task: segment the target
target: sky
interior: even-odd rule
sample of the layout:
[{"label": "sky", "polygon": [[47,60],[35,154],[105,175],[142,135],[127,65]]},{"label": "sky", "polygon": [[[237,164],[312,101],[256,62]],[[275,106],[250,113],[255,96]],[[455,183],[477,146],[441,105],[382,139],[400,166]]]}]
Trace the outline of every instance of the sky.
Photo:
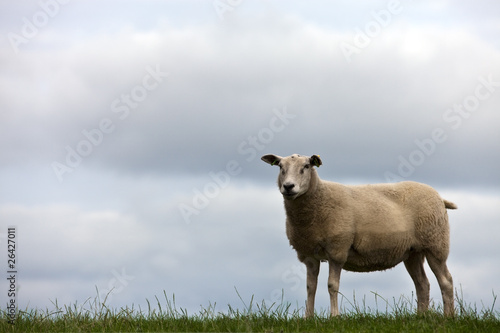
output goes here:
[{"label": "sky", "polygon": [[[497,15],[500,5],[495,1],[314,1],[112,1],[42,0],[0,3],[0,216],[1,268],[8,277],[8,237],[16,242],[16,303],[19,308],[54,309],[56,304],[89,306],[89,299],[99,297],[111,307],[147,307],[147,302],[175,297],[176,305],[192,314],[213,304],[220,313],[231,307],[244,309],[251,299],[270,305],[283,300],[303,312],[306,296],[305,269],[286,239],[283,200],[276,185],[277,170],[259,160],[261,155],[320,154],[324,164],[317,170],[321,178],[345,184],[379,183],[412,180],[430,184],[459,209],[450,212],[451,248],[448,264],[456,288],[465,302],[489,309],[500,290],[499,277],[500,159],[500,22]],[[413,284],[402,264],[388,271],[368,273],[341,273],[341,306],[347,309],[354,300],[384,310],[402,296],[416,304]],[[328,309],[327,266],[322,264],[316,301],[316,309]],[[434,303],[442,303],[435,278],[426,265]],[[0,283],[2,302],[6,305],[9,282]]]}]

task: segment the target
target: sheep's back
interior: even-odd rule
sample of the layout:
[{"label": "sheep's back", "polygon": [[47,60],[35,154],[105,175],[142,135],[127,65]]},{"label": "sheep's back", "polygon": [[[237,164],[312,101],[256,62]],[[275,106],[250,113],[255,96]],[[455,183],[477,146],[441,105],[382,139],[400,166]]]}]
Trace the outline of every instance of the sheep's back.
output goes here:
[{"label": "sheep's back", "polygon": [[447,215],[442,198],[432,187],[421,183],[408,181],[399,183],[353,186],[353,205],[358,214],[355,222],[357,232],[372,233],[380,233],[382,229],[387,231],[390,238],[400,239],[405,238],[417,245],[431,238],[435,238],[437,233],[440,238],[446,238],[449,229]]}]

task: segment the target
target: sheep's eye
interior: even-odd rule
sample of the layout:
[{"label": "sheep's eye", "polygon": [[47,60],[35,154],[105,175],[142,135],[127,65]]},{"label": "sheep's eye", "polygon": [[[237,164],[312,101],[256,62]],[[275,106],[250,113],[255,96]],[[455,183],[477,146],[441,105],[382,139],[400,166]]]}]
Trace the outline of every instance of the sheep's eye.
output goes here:
[{"label": "sheep's eye", "polygon": [[301,174],[303,174],[305,169],[309,169],[310,165],[308,164],[309,165],[305,165],[300,171]]}]

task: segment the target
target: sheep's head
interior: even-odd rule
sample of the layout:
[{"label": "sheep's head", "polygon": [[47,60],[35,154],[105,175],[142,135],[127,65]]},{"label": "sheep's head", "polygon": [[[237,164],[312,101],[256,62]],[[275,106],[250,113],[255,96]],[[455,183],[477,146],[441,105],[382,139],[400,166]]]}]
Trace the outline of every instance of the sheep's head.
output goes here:
[{"label": "sheep's head", "polygon": [[273,166],[275,165],[280,167],[280,172],[278,178],[278,185],[284,198],[293,200],[307,192],[309,189],[313,173],[315,173],[313,166],[319,167],[322,163],[319,155],[312,155],[311,157],[303,156],[296,154],[286,157],[279,156],[270,154],[262,156],[263,161]]}]

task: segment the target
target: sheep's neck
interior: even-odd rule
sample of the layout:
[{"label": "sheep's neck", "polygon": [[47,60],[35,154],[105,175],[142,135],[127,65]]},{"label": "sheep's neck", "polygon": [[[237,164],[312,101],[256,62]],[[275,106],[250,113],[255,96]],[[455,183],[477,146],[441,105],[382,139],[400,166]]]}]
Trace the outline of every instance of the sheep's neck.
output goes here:
[{"label": "sheep's neck", "polygon": [[318,176],[311,180],[311,184],[309,190],[304,194],[293,200],[289,200],[285,199],[284,203],[286,212],[288,217],[292,217],[290,221],[294,226],[307,227],[311,226],[317,219],[318,212],[316,208],[316,204],[322,195],[322,187]]}]

